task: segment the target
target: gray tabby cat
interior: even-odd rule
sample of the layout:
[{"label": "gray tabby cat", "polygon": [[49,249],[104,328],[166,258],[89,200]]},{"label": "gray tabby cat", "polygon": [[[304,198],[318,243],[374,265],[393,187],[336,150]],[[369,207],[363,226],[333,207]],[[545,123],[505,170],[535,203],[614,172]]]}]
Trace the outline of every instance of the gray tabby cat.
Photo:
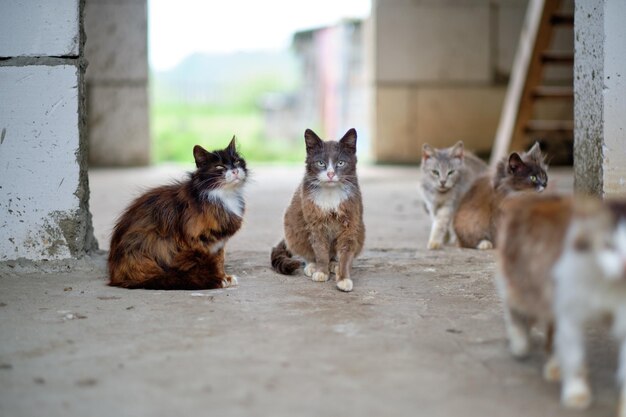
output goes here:
[{"label": "gray tabby cat", "polygon": [[459,141],[452,147],[441,149],[436,149],[427,144],[423,145],[421,168],[421,182],[420,187],[426,209],[431,218],[432,225],[427,248],[432,250],[441,248],[446,241],[453,244],[457,241],[452,225],[452,221],[462,195],[469,189],[476,177],[487,170],[487,165],[476,156],[464,150],[463,142]]}]

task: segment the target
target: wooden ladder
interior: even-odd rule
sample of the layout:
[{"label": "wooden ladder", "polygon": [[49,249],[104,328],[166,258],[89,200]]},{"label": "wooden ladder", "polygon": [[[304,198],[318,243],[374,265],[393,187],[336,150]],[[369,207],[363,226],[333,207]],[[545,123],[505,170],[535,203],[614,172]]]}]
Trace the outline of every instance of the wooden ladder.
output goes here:
[{"label": "wooden ladder", "polygon": [[573,120],[532,120],[534,103],[539,100],[573,100],[573,86],[542,86],[543,68],[548,65],[565,65],[573,67],[574,56],[572,51],[558,51],[549,49],[555,28],[562,25],[573,26],[573,14],[559,11],[561,0],[530,0],[516,55],[514,60],[509,83],[491,156],[491,166],[495,166],[499,160],[511,150],[523,150],[527,145],[526,138],[541,135],[545,137],[573,137]]}]

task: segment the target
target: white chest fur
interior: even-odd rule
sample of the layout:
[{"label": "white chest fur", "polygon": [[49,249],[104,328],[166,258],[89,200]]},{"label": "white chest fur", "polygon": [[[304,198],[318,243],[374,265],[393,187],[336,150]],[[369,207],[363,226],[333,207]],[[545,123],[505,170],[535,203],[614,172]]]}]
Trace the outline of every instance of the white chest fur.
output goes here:
[{"label": "white chest fur", "polygon": [[226,242],[226,240],[222,240],[213,244],[209,249],[211,254],[215,254],[216,253],[225,246]]},{"label": "white chest fur", "polygon": [[344,189],[338,186],[331,188],[321,188],[315,191],[313,195],[313,202],[321,209],[325,211],[333,211],[337,210],[339,206],[342,202],[348,198],[348,192]]},{"label": "white chest fur", "polygon": [[242,217],[244,209],[244,202],[242,197],[241,190],[218,189],[216,190],[212,190],[205,194],[208,200],[213,201],[220,203],[229,211],[237,216]]}]

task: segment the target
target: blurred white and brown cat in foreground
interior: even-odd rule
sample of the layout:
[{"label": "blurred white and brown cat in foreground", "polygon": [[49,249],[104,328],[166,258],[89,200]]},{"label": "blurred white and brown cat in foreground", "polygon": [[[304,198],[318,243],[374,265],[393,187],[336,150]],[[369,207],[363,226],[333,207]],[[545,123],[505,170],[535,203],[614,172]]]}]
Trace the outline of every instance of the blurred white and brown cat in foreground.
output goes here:
[{"label": "blurred white and brown cat in foreground", "polygon": [[584,329],[587,322],[610,315],[614,318],[613,331],[621,344],[618,376],[622,387],[620,416],[626,417],[626,390],[624,386],[626,379],[626,203],[605,203],[589,197],[541,196],[534,193],[508,198],[502,205],[502,221],[498,233],[498,262],[496,279],[504,304],[504,315],[511,351],[516,358],[526,356],[530,349],[530,326],[544,324],[547,328],[548,350],[551,355],[551,335],[554,328],[556,352],[548,360],[544,368],[544,376],[549,380],[562,379],[561,403],[570,408],[585,408],[591,403],[591,394],[585,370]]}]

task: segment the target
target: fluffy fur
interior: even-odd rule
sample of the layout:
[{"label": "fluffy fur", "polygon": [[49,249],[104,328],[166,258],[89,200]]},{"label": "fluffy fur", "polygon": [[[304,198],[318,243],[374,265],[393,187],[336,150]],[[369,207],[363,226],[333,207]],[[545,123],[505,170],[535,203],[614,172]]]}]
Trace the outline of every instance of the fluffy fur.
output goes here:
[{"label": "fluffy fur", "polygon": [[[554,321],[552,305],[553,285],[551,270],[561,251],[562,244],[571,215],[572,203],[570,198],[559,196],[544,196],[536,194],[524,194],[508,198],[502,205],[502,216],[498,238],[496,283],[503,302],[505,323],[511,351],[515,357],[525,357],[530,351],[530,327],[535,324],[546,329],[546,350],[552,355],[552,336]],[[546,363],[544,374],[546,378],[552,380],[558,377],[555,359],[551,356]]]},{"label": "fluffy fur", "polygon": [[[548,352],[553,353],[545,364],[544,375],[548,380],[562,379],[561,400],[566,407],[584,409],[591,403],[591,392],[586,375],[584,329],[590,321],[613,317],[613,333],[621,342],[618,377],[622,387],[619,416],[626,417],[626,278],[626,202],[605,204],[588,196],[575,198],[527,194],[508,198],[502,205],[502,220],[500,224],[496,282],[504,303],[504,318],[511,350],[514,356],[522,357],[528,354],[530,347],[529,331],[533,324],[546,325]],[[551,330],[554,329],[555,352],[551,352]]]},{"label": "fluffy fur", "polygon": [[235,137],[225,150],[208,152],[198,145],[194,147],[193,152],[197,168],[185,181],[152,189],[134,201],[120,217],[113,232],[108,263],[110,275],[110,285],[123,287],[171,290],[214,289],[237,284],[237,278],[224,272],[224,246],[229,238],[239,230],[244,212],[243,186],[247,178],[246,164],[236,151]]},{"label": "fluffy fur", "polygon": [[568,229],[562,253],[554,266],[556,332],[555,341],[562,377],[561,401],[565,406],[578,409],[587,407],[591,402],[592,397],[586,373],[584,331],[585,325],[592,320],[598,320],[607,316],[613,318],[613,333],[620,342],[618,379],[621,385],[619,416],[626,417],[626,234],[626,202],[603,205],[597,200],[587,200],[578,204],[575,208],[572,222]]},{"label": "fluffy fur", "polygon": [[354,288],[350,273],[353,261],[362,249],[365,236],[365,228],[362,217],[363,209],[361,195],[356,172],[356,147],[357,135],[355,129],[350,129],[340,141],[323,141],[312,131],[307,129],[304,134],[307,154],[305,176],[296,190],[284,216],[285,239],[272,249],[271,260],[272,267],[278,272],[284,274],[291,274],[300,268],[301,262],[291,257],[296,254],[306,262],[304,273],[314,281],[328,281],[331,272],[335,274],[337,288],[343,291],[350,291]]},{"label": "fluffy fur", "polygon": [[546,172],[547,168],[538,143],[535,143],[529,151],[523,154],[513,153],[498,163],[495,174],[490,178],[488,174],[478,177],[470,189],[462,198],[454,218],[454,229],[460,246],[468,248],[487,249],[493,248],[496,244],[497,227],[500,215],[500,206],[505,197],[518,192],[529,191],[542,192],[547,185],[548,177]]},{"label": "fluffy fur", "polygon": [[453,244],[457,242],[452,225],[452,220],[461,198],[469,188],[478,175],[487,170],[487,165],[481,160],[469,152],[465,151],[463,142],[459,141],[452,147],[441,149],[436,149],[427,144],[423,144],[421,167],[421,177],[420,188],[426,209],[431,219],[432,224],[427,249],[440,249],[446,241]]}]

